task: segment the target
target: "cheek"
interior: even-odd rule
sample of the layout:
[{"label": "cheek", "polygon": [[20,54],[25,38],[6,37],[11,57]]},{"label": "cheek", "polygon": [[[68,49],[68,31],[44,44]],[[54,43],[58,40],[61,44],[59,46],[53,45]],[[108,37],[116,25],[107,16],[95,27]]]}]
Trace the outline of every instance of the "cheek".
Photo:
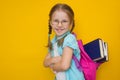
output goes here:
[{"label": "cheek", "polygon": [[55,26],[51,26],[53,30],[54,28],[55,30]]},{"label": "cheek", "polygon": [[55,26],[51,26],[53,31],[55,31]]},{"label": "cheek", "polygon": [[70,24],[69,26],[65,26],[66,29],[70,29]]}]

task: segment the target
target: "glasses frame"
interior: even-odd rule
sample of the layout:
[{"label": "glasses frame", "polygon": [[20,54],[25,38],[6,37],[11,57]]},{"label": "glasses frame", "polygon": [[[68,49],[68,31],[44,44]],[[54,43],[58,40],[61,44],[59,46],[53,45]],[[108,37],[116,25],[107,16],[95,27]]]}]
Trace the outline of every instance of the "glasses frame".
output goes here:
[{"label": "glasses frame", "polygon": [[59,25],[60,22],[61,24],[61,25],[65,26],[70,24],[70,21],[66,20],[59,21],[57,20],[52,20],[49,22],[53,25]]}]

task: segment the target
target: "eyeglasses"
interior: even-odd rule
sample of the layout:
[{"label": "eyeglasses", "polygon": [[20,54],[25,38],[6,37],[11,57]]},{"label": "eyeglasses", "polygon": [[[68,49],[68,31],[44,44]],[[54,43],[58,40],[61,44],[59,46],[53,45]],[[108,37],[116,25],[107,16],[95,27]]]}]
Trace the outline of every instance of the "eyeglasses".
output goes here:
[{"label": "eyeglasses", "polygon": [[65,26],[65,25],[69,25],[69,21],[65,20],[61,21],[56,20],[52,20],[51,23],[53,25],[58,25],[60,23]]}]

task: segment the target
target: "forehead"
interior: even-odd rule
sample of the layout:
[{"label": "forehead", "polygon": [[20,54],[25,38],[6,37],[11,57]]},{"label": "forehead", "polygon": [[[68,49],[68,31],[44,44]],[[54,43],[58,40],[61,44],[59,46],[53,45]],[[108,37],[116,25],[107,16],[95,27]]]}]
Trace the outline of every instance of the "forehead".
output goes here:
[{"label": "forehead", "polygon": [[61,10],[58,10],[53,13],[51,18],[54,19],[69,19],[69,17],[67,13],[65,11]]}]

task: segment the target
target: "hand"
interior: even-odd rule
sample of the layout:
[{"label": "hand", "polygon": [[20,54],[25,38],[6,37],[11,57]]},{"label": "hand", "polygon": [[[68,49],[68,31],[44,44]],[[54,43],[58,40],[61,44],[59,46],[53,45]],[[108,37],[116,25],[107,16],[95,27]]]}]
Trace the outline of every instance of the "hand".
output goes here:
[{"label": "hand", "polygon": [[57,63],[57,62],[61,61],[62,57],[60,56],[55,56],[57,57],[53,57],[53,63]]},{"label": "hand", "polygon": [[54,72],[52,68],[53,68],[54,64],[50,64],[52,65],[49,65],[50,69]]},{"label": "hand", "polygon": [[50,68],[54,73],[55,75],[57,72],[53,70],[53,68],[54,64],[52,64],[49,66]]}]

